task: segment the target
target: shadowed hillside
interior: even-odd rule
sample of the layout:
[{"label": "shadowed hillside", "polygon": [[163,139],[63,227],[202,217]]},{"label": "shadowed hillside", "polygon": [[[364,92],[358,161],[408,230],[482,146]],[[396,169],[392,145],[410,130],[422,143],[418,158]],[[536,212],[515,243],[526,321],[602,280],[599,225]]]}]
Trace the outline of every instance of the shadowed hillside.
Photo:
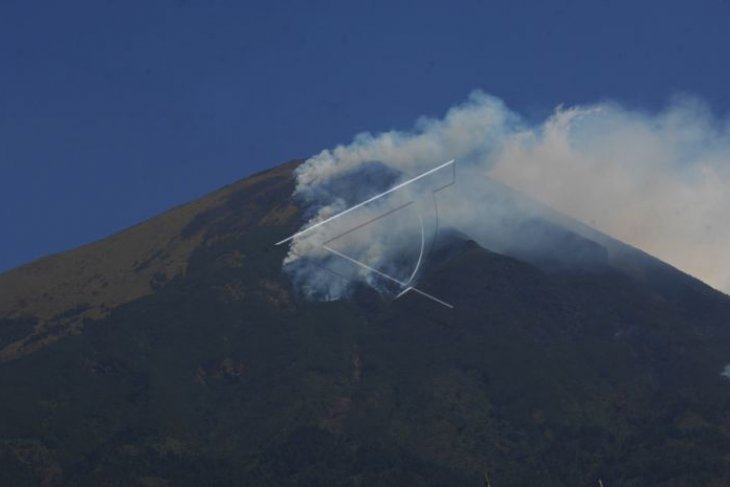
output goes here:
[{"label": "shadowed hillside", "polygon": [[0,274],[0,386],[5,393],[0,405],[0,485],[93,486],[201,486],[477,486],[489,469],[492,486],[594,486],[600,477],[607,487],[727,486],[730,482],[730,381],[720,373],[730,359],[730,299],[640,252],[554,222],[538,221],[516,224],[515,231],[530,236],[531,225],[555,225],[554,245],[540,254],[489,250],[456,233],[444,232],[419,287],[455,305],[452,311],[413,293],[392,302],[363,286],[349,300],[324,303],[302,301],[280,269],[287,249],[272,244],[299,228],[299,212],[290,202],[294,162],[235,184],[105,240]]}]

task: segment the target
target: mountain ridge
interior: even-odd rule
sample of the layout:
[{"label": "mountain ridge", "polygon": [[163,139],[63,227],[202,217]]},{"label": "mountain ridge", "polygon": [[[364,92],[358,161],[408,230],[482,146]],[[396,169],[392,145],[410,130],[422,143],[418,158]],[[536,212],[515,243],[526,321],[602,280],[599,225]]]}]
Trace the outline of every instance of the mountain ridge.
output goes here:
[{"label": "mountain ridge", "polygon": [[[191,253],[201,242],[202,236],[191,226],[199,215],[225,204],[227,199],[271,178],[288,177],[301,160],[295,160],[270,170],[263,171],[223,187],[194,201],[170,209],[157,216],[101,239],[67,251],[47,256],[0,274],[0,319],[37,320],[32,333],[10,343],[0,343],[0,362],[8,361],[41,348],[65,334],[78,332],[85,319],[100,319],[107,315],[110,308],[150,294],[166,281],[184,273]],[[55,333],[46,334],[45,338],[35,339],[47,331],[48,325],[56,327]],[[273,213],[269,218],[278,218]]]}]

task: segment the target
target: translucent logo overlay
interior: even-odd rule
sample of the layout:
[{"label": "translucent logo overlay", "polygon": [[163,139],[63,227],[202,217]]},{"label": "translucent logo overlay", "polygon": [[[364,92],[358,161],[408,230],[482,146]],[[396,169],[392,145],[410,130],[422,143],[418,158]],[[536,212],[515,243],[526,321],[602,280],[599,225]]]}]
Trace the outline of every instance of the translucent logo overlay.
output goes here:
[{"label": "translucent logo overlay", "polygon": [[[350,279],[364,275],[371,280],[377,279],[386,285],[379,288],[386,288],[397,300],[411,291],[453,310],[452,305],[435,296],[415,287],[425,260],[433,247],[439,228],[437,193],[455,183],[455,160],[450,160],[318,222],[311,225],[275,244],[280,245],[292,242],[291,252],[295,252],[299,258],[316,258],[324,253],[335,259],[323,260],[329,264],[317,264],[341,278]],[[405,254],[412,257],[395,265],[392,261]],[[347,265],[353,268],[343,272]],[[374,253],[382,257],[373,258]]]}]

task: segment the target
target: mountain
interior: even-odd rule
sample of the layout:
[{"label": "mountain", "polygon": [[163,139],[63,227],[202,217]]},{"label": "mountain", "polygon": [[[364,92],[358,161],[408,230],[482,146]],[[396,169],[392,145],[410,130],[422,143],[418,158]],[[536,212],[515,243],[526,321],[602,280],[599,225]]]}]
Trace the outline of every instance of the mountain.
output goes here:
[{"label": "mountain", "polygon": [[[302,214],[290,197],[294,187],[292,173],[299,160],[239,182],[106,239],[11,270],[0,277],[0,485],[103,486],[477,486],[487,470],[493,486],[595,486],[600,478],[606,486],[730,486],[730,380],[721,373],[730,359],[730,298],[660,261],[558,215],[543,214],[508,223],[509,233],[480,246],[461,233],[444,231],[418,287],[455,305],[453,311],[412,293],[393,302],[367,287],[357,288],[349,300],[310,303],[297,294],[280,267],[287,249],[273,244],[299,229]],[[529,246],[536,231],[551,238],[537,252]]]}]

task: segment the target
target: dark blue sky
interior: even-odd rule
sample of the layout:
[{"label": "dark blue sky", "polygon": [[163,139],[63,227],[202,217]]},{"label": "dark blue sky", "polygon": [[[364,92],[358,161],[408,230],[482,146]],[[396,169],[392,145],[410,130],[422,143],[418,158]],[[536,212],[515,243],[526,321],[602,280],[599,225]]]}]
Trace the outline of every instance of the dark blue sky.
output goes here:
[{"label": "dark blue sky", "polygon": [[633,2],[597,1],[423,1],[401,2],[176,0],[89,0],[49,1],[3,0],[0,9],[0,270],[107,235],[253,172],[348,141],[356,132],[408,128],[419,115],[440,115],[476,87],[503,98],[510,107],[530,117],[541,117],[556,105],[614,99],[630,106],[657,109],[676,93],[688,92],[704,98],[719,115],[730,109],[730,0]]}]

